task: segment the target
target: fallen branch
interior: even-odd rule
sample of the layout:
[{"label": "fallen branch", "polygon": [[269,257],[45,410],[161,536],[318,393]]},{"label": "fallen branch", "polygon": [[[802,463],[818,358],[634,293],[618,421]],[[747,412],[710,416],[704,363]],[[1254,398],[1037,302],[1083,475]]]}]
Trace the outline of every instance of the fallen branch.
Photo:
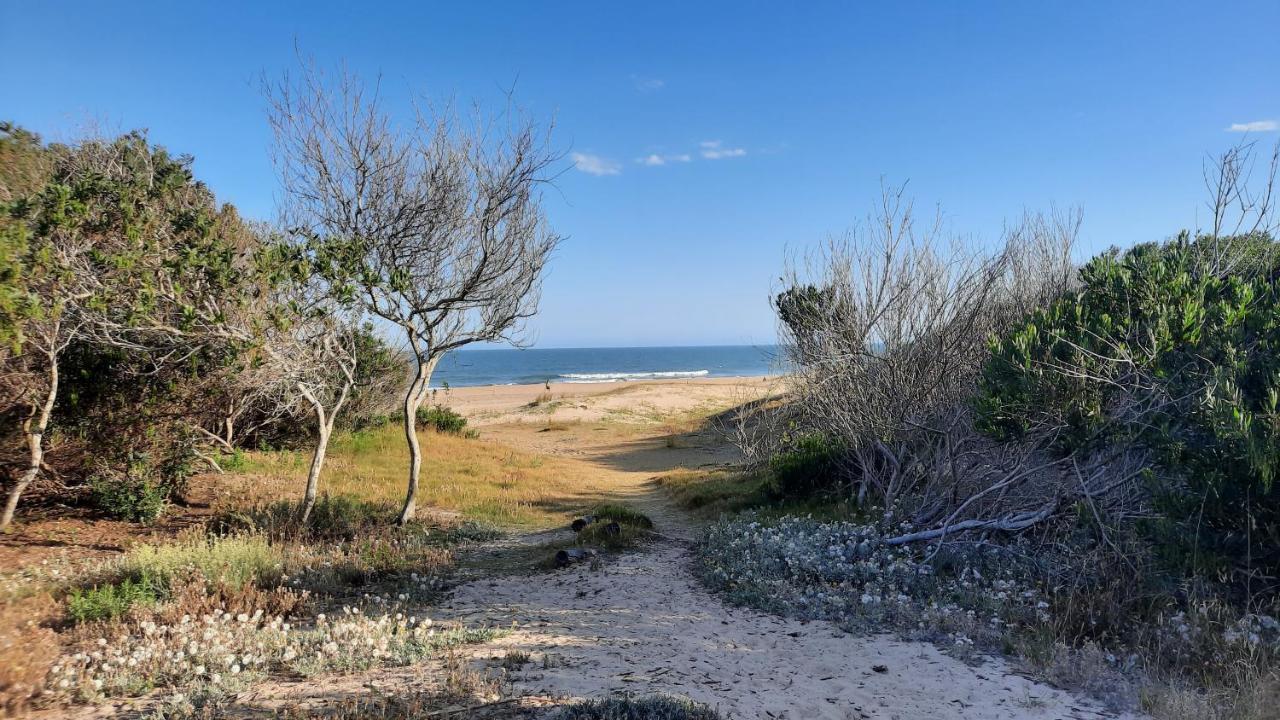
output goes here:
[{"label": "fallen branch", "polygon": [[1055,499],[1037,511],[1010,514],[1000,518],[984,519],[973,519],[933,529],[898,536],[884,540],[885,545],[894,546],[936,539],[952,534],[975,530],[993,530],[1007,532],[1017,532],[1028,528],[1050,517],[1061,504]]}]

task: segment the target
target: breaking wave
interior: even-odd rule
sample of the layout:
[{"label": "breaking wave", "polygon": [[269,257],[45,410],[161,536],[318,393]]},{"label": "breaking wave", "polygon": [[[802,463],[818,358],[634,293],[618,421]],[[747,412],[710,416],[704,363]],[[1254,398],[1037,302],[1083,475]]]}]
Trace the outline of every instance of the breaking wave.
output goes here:
[{"label": "breaking wave", "polygon": [[709,370],[681,371],[625,372],[585,373],[567,373],[557,376],[565,382],[572,383],[621,382],[634,380],[695,378],[709,376]]}]

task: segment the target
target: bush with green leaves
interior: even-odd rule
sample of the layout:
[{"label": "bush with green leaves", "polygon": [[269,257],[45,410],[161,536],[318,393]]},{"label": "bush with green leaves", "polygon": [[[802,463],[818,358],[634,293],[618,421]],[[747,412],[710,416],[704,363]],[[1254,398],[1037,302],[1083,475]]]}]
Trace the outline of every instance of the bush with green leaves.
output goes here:
[{"label": "bush with green leaves", "polygon": [[1280,460],[1280,245],[1267,235],[1193,239],[1185,234],[1164,244],[1142,244],[1124,252],[1113,250],[1091,260],[1081,271],[1082,286],[1038,312],[993,345],[993,356],[984,371],[976,407],[981,428],[1002,440],[1047,432],[1057,452],[1092,451],[1131,442],[1152,452],[1156,462],[1149,476],[1150,499],[1159,513],[1144,526],[1164,559],[1180,570],[1239,580],[1259,575],[1274,577],[1280,569],[1280,501],[1275,486]]},{"label": "bush with green leaves", "polygon": [[89,481],[93,500],[96,505],[112,517],[124,520],[149,524],[159,519],[167,506],[167,490],[159,484],[147,478],[139,478],[128,475],[118,476],[113,474],[95,476]]},{"label": "bush with green leaves", "polygon": [[465,417],[448,407],[440,404],[427,407],[420,407],[417,411],[417,423],[429,427],[440,433],[463,435],[469,434],[466,428],[467,422]]},{"label": "bush with green leaves", "polygon": [[[151,523],[157,520],[164,512],[172,498],[182,493],[195,469],[192,460],[194,456],[190,443],[169,436],[164,438],[122,440],[123,448],[109,448],[99,460],[98,472],[89,479],[89,486],[93,503],[113,517],[136,522]],[[148,450],[133,449],[134,443]]]},{"label": "bush with green leaves", "polygon": [[791,499],[801,499],[835,491],[841,481],[838,471],[843,449],[839,442],[822,433],[809,432],[788,439],[786,446],[769,459],[769,490],[776,497]]}]

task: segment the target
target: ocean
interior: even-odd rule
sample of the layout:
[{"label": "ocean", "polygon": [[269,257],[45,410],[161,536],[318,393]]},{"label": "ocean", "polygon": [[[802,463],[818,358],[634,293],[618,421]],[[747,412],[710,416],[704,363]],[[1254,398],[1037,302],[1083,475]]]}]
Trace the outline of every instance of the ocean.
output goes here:
[{"label": "ocean", "polygon": [[624,348],[494,349],[458,350],[445,356],[435,371],[431,383],[431,387],[525,384],[557,383],[620,382],[628,380],[763,376],[780,373],[781,366],[777,358],[777,346],[752,346],[652,347]]}]

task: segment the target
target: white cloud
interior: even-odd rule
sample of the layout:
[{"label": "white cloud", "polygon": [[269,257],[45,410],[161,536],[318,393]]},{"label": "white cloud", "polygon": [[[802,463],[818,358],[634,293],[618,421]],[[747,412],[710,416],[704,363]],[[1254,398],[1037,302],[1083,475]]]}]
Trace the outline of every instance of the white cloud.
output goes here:
[{"label": "white cloud", "polygon": [[699,144],[701,148],[700,153],[703,158],[714,160],[735,157],[740,157],[746,155],[745,149],[741,148],[731,148],[723,146],[722,141],[718,140],[712,141],[704,141]]},{"label": "white cloud", "polygon": [[635,87],[638,91],[646,93],[659,91],[664,88],[665,84],[664,80],[657,78],[647,78],[632,74],[631,79]]},{"label": "white cloud", "polygon": [[662,166],[671,163],[686,163],[692,160],[691,154],[673,154],[667,155],[651,154],[641,158],[637,158],[636,162],[642,165],[649,166]]},{"label": "white cloud", "polygon": [[570,155],[577,170],[597,176],[618,175],[621,171],[621,165],[611,160],[595,155],[575,152]]},{"label": "white cloud", "polygon": [[1244,123],[1232,123],[1226,130],[1229,132],[1271,132],[1280,130],[1280,122],[1273,120],[1261,120]]}]

